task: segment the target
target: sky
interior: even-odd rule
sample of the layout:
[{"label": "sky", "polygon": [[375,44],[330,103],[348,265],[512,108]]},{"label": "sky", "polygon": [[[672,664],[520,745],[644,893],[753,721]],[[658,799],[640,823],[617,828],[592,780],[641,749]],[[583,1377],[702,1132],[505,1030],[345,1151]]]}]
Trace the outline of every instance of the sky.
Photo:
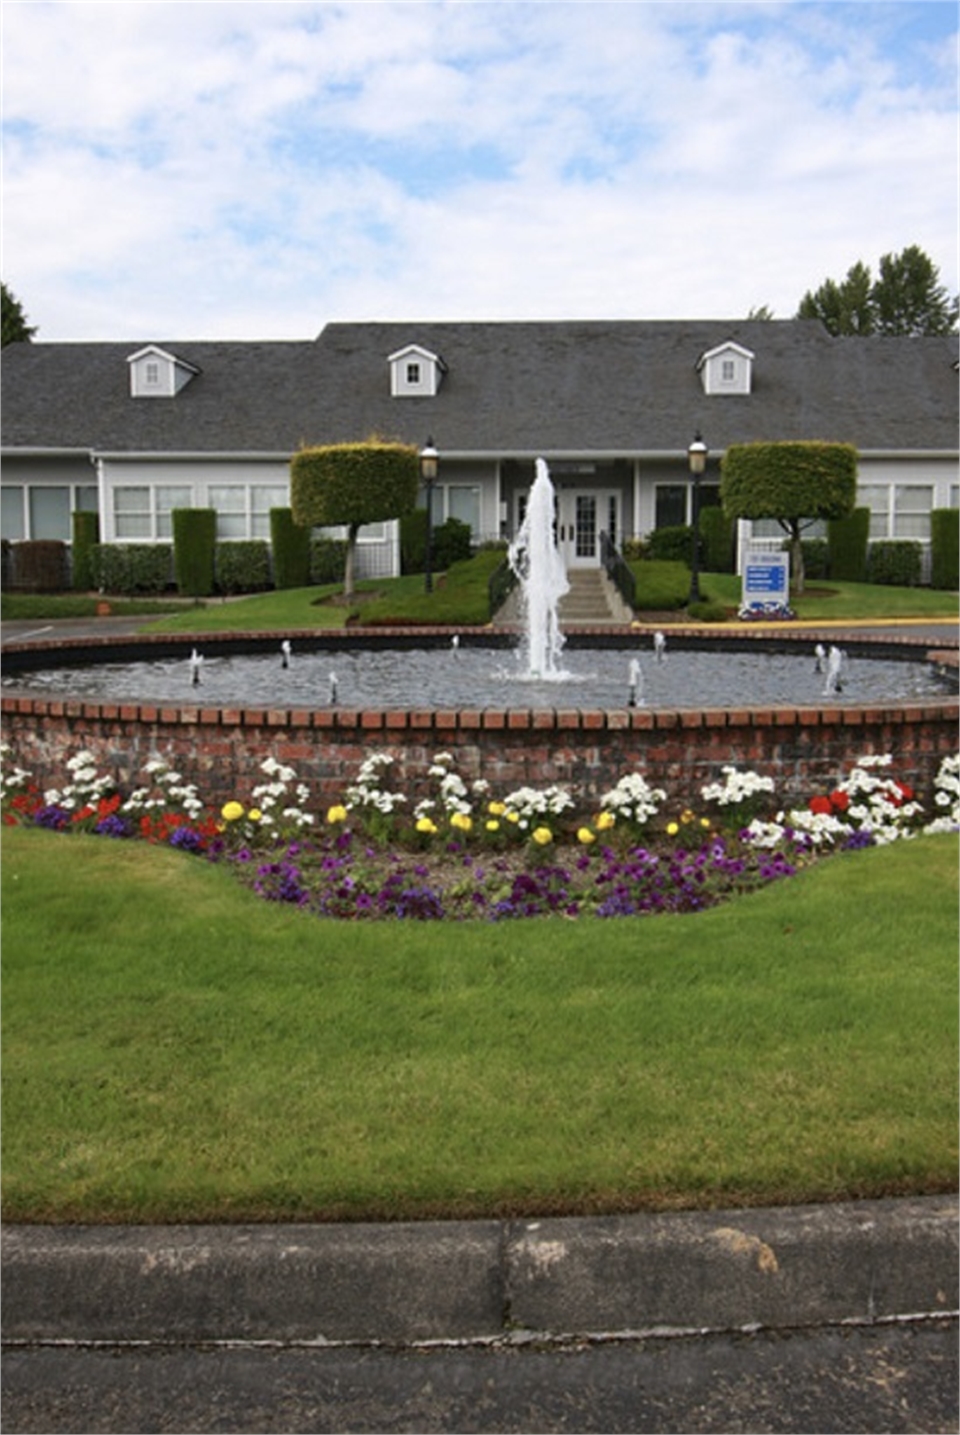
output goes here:
[{"label": "sky", "polygon": [[880,257],[916,243],[931,257],[951,295],[958,284],[957,0],[735,3],[404,0],[400,3],[54,3],[2,0],[2,276],[43,340],[310,339],[333,320],[729,319],[766,305],[777,318],[792,318],[804,293],[862,260],[876,273]]}]

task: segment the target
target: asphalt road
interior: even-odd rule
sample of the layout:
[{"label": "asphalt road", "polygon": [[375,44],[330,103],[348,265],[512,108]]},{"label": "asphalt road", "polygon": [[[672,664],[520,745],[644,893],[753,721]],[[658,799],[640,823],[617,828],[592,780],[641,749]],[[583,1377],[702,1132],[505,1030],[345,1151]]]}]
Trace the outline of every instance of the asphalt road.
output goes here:
[{"label": "asphalt road", "polygon": [[957,1431],[958,1350],[956,1322],[935,1319],[895,1324],[563,1344],[438,1346],[414,1348],[167,1347],[7,1349],[3,1363],[3,1428],[7,1435],[23,1432],[298,1432],[603,1432],[918,1432],[928,1435]]}]

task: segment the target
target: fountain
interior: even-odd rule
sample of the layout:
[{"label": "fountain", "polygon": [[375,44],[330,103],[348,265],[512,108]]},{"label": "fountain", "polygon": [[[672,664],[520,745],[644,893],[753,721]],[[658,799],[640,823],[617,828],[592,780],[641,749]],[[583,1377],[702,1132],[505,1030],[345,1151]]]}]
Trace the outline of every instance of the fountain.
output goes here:
[{"label": "fountain", "polygon": [[526,675],[534,680],[551,681],[562,680],[565,675],[558,663],[565,639],[559,627],[558,611],[559,601],[569,589],[564,562],[557,546],[554,533],[555,493],[546,462],[537,458],[534,482],[530,490],[524,520],[508,554],[509,562],[521,584],[525,634]]}]

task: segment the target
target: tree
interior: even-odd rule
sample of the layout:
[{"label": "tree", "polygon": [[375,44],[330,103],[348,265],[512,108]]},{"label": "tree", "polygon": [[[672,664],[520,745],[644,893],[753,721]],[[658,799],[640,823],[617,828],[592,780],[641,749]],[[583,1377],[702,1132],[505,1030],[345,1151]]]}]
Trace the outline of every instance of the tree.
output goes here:
[{"label": "tree", "polygon": [[801,301],[797,314],[799,319],[818,318],[832,335],[866,335],[875,331],[875,311],[872,296],[872,281],[869,267],[858,261],[848,271],[846,278],[840,284],[828,278],[814,293],[808,291]]},{"label": "tree", "polygon": [[816,520],[842,518],[852,512],[856,500],[857,453],[853,445],[804,441],[730,445],[722,459],[720,495],[724,513],[730,518],[775,519],[789,536],[794,592],[801,594],[805,585],[801,533]]},{"label": "tree", "polygon": [[949,334],[956,327],[960,305],[957,298],[950,299],[946,290],[939,282],[939,271],[927,255],[916,245],[905,248],[899,255],[889,253],[881,258],[878,278],[873,280],[869,266],[859,261],[851,267],[843,281],[825,280],[817,290],[803,295],[796,317],[819,319],[833,335],[867,335],[872,334],[913,336]]},{"label": "tree", "polygon": [[344,572],[344,595],[349,601],[354,595],[355,550],[358,531],[363,525],[401,517],[414,508],[419,484],[419,454],[415,446],[372,439],[362,443],[306,447],[297,452],[291,460],[291,506],[294,522],[305,527],[347,527],[347,548]]},{"label": "tree", "polygon": [[0,285],[0,297],[2,297],[2,315],[0,319],[0,348],[14,342],[29,342],[36,332],[36,327],[29,325],[21,304],[4,283]]},{"label": "tree", "polygon": [[951,301],[945,288],[939,282],[939,272],[928,256],[917,246],[909,246],[898,255],[888,254],[880,258],[879,277],[872,291],[878,331],[885,334],[914,336],[923,335],[945,335],[955,330],[960,306],[956,297]]}]

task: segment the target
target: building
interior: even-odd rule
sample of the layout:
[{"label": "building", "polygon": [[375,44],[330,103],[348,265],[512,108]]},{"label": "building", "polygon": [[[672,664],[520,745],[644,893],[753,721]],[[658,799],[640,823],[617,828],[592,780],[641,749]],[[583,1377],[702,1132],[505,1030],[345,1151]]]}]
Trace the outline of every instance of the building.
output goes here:
[{"label": "building", "polygon": [[[860,454],[858,504],[871,508],[871,537],[929,540],[931,509],[959,506],[957,338],[833,338],[816,321],[331,323],[311,342],[20,343],[4,349],[2,371],[2,534],[7,539],[70,538],[73,509],[98,510],[102,542],[169,543],[175,507],[213,507],[222,539],[268,538],[270,508],[289,505],[289,457],[303,444],[356,441],[373,435],[423,445],[431,437],[441,457],[433,497],[435,523],[453,515],[469,524],[476,542],[512,536],[519,525],[537,457],[546,458],[558,495],[558,531],[569,566],[598,564],[601,531],[617,541],[690,520],[692,492],[686,449],[698,431],[711,451],[700,502],[716,501],[720,457],[735,442],[814,439],[852,443]],[[358,575],[390,575],[400,570],[397,524],[387,523],[361,531]]]}]

